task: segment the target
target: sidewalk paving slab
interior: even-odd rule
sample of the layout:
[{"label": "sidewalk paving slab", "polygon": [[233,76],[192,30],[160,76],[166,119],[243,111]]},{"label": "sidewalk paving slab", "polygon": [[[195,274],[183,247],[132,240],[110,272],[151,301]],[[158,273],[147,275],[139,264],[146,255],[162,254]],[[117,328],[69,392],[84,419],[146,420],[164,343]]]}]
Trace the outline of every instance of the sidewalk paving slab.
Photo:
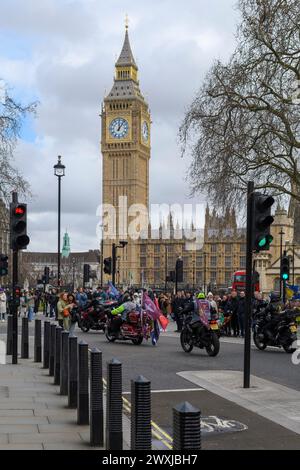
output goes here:
[{"label": "sidewalk paving slab", "polygon": [[212,370],[208,371],[189,371],[179,372],[178,375],[203,388],[242,407],[268,419],[300,435],[300,392],[276,383],[255,376],[251,376],[250,382],[251,388],[243,388],[243,373],[239,371],[225,370]]}]

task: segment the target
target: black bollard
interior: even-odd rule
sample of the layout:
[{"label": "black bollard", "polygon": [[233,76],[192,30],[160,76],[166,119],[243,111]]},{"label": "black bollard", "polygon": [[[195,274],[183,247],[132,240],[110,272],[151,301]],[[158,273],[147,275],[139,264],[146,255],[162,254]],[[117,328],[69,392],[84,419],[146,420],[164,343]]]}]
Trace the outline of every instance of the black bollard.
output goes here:
[{"label": "black bollard", "polygon": [[55,339],[54,360],[54,384],[56,385],[60,385],[60,364],[61,356],[60,358],[61,344],[61,335],[63,330],[61,326],[56,326],[55,335]]},{"label": "black bollard", "polygon": [[30,358],[29,357],[29,334],[28,319],[27,317],[23,317],[22,320],[21,339],[21,358],[26,359]]},{"label": "black bollard", "polygon": [[55,342],[56,328],[56,324],[52,323],[50,326],[50,335],[49,354],[49,374],[50,376],[54,376],[54,364],[55,346]]},{"label": "black bollard", "polygon": [[13,317],[12,315],[8,315],[7,318],[7,337],[6,350],[6,354],[8,355],[12,355],[12,325]]},{"label": "black bollard", "polygon": [[88,381],[89,377],[88,360],[88,344],[82,341],[78,345],[78,378],[77,401],[77,424],[82,425],[89,424],[89,392]]},{"label": "black bollard", "polygon": [[152,446],[151,414],[151,382],[141,375],[135,380],[131,380],[131,450],[151,450]]},{"label": "black bollard", "polygon": [[50,335],[50,323],[49,321],[45,321],[44,324],[44,333],[43,352],[43,368],[45,369],[49,368],[49,363]]},{"label": "black bollard", "polygon": [[183,402],[173,408],[173,450],[189,450],[194,449],[198,450],[201,449],[201,411],[197,408],[193,407],[189,402]]},{"label": "black bollard", "polygon": [[114,358],[107,365],[107,400],[106,423],[106,450],[122,450],[123,448],[122,412],[122,365],[120,361]]},{"label": "black bollard", "polygon": [[91,350],[90,361],[91,374],[90,381],[90,446],[103,446],[104,439],[103,430],[103,393],[102,370],[102,352],[95,348]]},{"label": "black bollard", "polygon": [[77,399],[78,377],[78,360],[77,341],[77,337],[69,337],[68,340],[68,408],[77,408]]},{"label": "black bollard", "polygon": [[60,394],[63,395],[68,395],[68,344],[69,332],[64,330],[61,334],[61,350],[60,371]]},{"label": "black bollard", "polygon": [[42,360],[42,348],[41,329],[41,320],[39,319],[35,319],[35,325],[34,344],[34,362],[41,362]]}]

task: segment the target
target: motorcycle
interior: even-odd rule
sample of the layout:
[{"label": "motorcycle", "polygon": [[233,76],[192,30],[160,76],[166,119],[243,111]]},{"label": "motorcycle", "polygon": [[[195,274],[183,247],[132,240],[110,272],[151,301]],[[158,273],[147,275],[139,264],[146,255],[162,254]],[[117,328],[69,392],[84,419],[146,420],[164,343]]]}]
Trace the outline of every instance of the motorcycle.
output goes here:
[{"label": "motorcycle", "polygon": [[254,319],[253,332],[253,339],[256,347],[260,350],[264,350],[268,346],[282,347],[287,353],[293,353],[296,349],[292,346],[295,341],[297,341],[297,326],[295,320],[295,312],[288,310],[284,311],[273,317],[264,310],[260,310],[256,315]]},{"label": "motorcycle", "polygon": [[127,314],[126,321],[123,321],[120,326],[118,331],[115,330],[113,323],[116,316],[111,314],[111,312],[108,313],[108,317],[105,332],[106,337],[109,342],[113,342],[117,340],[121,340],[126,341],[131,340],[134,345],[140,345],[144,339],[148,340],[150,338],[153,327],[153,320],[147,312],[143,311],[141,313],[133,311]]},{"label": "motorcycle", "polygon": [[219,327],[218,322],[215,318],[209,321],[205,321],[199,316],[199,321],[195,322],[193,312],[188,313],[183,315],[183,325],[180,337],[181,346],[185,353],[190,353],[194,346],[201,349],[205,348],[208,355],[212,357],[216,356],[219,352],[220,348],[219,333]]},{"label": "motorcycle", "polygon": [[89,306],[81,310],[80,318],[79,322],[79,326],[83,332],[87,332],[90,330],[105,331],[106,324],[107,320],[107,307],[106,307],[97,301],[93,301]]}]

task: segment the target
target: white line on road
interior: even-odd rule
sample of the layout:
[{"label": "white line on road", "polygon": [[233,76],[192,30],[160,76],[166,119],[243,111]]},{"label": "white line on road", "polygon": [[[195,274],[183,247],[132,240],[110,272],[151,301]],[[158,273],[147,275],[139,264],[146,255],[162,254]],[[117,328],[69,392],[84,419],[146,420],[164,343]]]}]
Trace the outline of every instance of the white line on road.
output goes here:
[{"label": "white line on road", "polygon": [[[162,393],[183,392],[187,392],[202,391],[206,389],[202,388],[198,387],[200,388],[182,389],[173,389],[155,390],[151,390],[151,393]],[[132,393],[130,392],[123,392],[123,395],[129,395]]]}]

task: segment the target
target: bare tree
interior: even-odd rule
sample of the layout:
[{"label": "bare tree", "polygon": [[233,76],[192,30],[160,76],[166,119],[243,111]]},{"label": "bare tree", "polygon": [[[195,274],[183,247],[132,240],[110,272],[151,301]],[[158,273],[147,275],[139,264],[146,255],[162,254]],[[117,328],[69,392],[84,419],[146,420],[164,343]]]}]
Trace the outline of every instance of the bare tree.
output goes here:
[{"label": "bare tree", "polygon": [[23,122],[28,114],[35,113],[36,109],[37,103],[32,103],[24,106],[14,100],[8,93],[8,92],[4,86],[4,81],[0,79],[0,84],[1,88],[0,93],[0,196],[3,200],[8,201],[11,191],[15,190],[24,195],[29,192],[29,184],[22,176],[18,170],[14,165],[14,161],[13,154],[19,138]]},{"label": "bare tree", "polygon": [[215,206],[223,207],[227,204],[233,204],[238,207],[244,202],[241,192],[245,193],[247,181],[254,180],[257,188],[263,188],[276,195],[291,196],[300,201],[300,175],[298,168],[300,142],[299,137],[300,115],[300,52],[299,31],[300,9],[299,0],[239,0],[238,4],[241,14],[241,23],[238,29],[236,50],[227,64],[217,62],[213,65],[196,97],[188,109],[179,132],[183,153],[190,149],[192,156],[192,162],[189,172],[189,178],[192,193],[204,193]]}]

